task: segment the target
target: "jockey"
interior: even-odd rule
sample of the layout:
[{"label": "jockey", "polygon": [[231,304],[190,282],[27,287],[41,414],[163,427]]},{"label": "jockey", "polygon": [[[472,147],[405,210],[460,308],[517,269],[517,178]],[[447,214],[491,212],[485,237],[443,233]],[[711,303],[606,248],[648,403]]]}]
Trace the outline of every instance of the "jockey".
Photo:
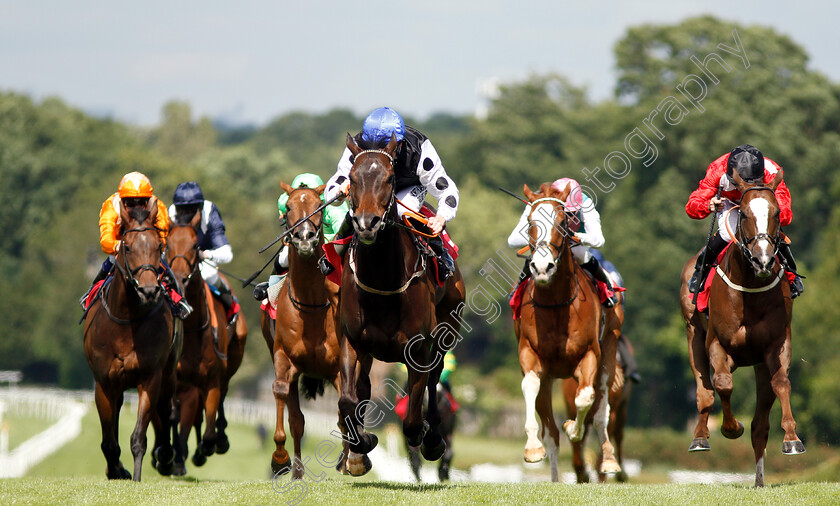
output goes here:
[{"label": "jockey", "polygon": [[[740,191],[735,187],[730,178],[735,169],[746,182],[757,182],[770,183],[781,168],[777,163],[766,157],[756,148],[750,145],[742,145],[712,162],[707,169],[706,176],[700,182],[699,188],[692,192],[686,205],[686,212],[692,219],[703,219],[713,212],[718,213],[718,230],[698,257],[694,272],[689,283],[689,291],[694,294],[705,278],[723,248],[732,240],[723,221],[727,210],[735,206],[741,197]],[[786,270],[794,275],[791,284],[791,299],[796,298],[805,290],[800,276],[796,272],[796,264],[789,246],[785,240],[780,240],[778,246]],[[775,196],[780,209],[780,226],[787,226],[792,222],[791,197],[789,191],[783,181],[776,187]],[[734,230],[737,226],[737,215],[729,213],[730,226]]]},{"label": "jockey", "polygon": [[[91,290],[96,283],[104,279],[112,272],[114,265],[114,259],[120,247],[122,236],[122,227],[120,215],[120,201],[127,210],[138,206],[147,207],[150,198],[154,198],[158,209],[155,221],[155,226],[158,230],[164,247],[169,227],[169,216],[165,205],[154,196],[153,188],[148,178],[140,172],[132,172],[125,175],[120,182],[118,190],[104,201],[101,208],[99,220],[100,232],[100,243],[102,251],[108,255],[99,272],[94,279],[91,288],[80,300],[83,308],[86,306],[87,298]],[[177,283],[168,266],[162,258],[161,263],[170,278],[170,283],[161,282],[164,289],[164,293],[168,296],[174,312],[179,318],[184,319],[191,313],[192,309],[182,297]]]},{"label": "jockey", "polygon": [[[437,256],[442,278],[446,280],[454,271],[454,261],[446,250],[439,235],[447,222],[456,217],[459,201],[459,190],[447,174],[437,153],[430,140],[423,134],[411,126],[406,126],[402,117],[393,109],[382,107],[373,111],[365,118],[362,129],[354,138],[357,144],[364,149],[383,148],[394,134],[398,142],[397,152],[393,164],[396,197],[405,205],[396,205],[400,218],[408,210],[419,212],[427,194],[431,194],[438,202],[437,215],[429,219],[427,226],[436,237],[428,238],[428,243]],[[329,200],[340,194],[347,195],[350,183],[349,174],[353,164],[351,151],[346,147],[338,163],[336,172],[327,183],[325,199]],[[326,276],[335,268],[323,256],[319,265]],[[345,220],[345,226],[338,232],[338,237],[345,237],[351,233],[351,220]],[[337,245],[336,252],[342,256],[346,248]],[[345,200],[341,197],[332,204],[338,206]]]},{"label": "jockey", "polygon": [[[603,303],[605,307],[612,307],[618,302],[618,297],[615,291],[615,286],[611,277],[592,254],[590,248],[601,248],[605,242],[600,223],[600,216],[591,199],[582,191],[578,182],[570,178],[561,178],[553,182],[551,187],[561,191],[569,187],[570,191],[565,204],[566,211],[576,213],[578,219],[569,221],[570,227],[580,242],[572,246],[571,251],[576,261],[597,280],[607,284],[609,297]],[[508,238],[508,245],[513,248],[519,248],[529,245],[529,217],[532,205],[528,204],[520,217],[518,223]],[[520,280],[526,278],[529,273],[529,260],[526,265]]]},{"label": "jockey", "polygon": [[[336,207],[328,205],[323,211],[322,228],[325,241],[332,241],[341,227],[349,210],[346,202]],[[261,283],[256,286],[254,292],[254,297],[260,301],[266,298],[269,285],[273,285],[277,282],[282,284],[288,271],[289,261],[287,247],[283,247],[275,260],[273,275],[279,276],[270,281]],[[314,189],[324,184],[322,179],[318,175],[310,173],[302,173],[295,177],[290,186],[295,189],[304,188]],[[277,201],[280,223],[284,228],[288,225],[285,218],[286,204],[289,198],[288,194],[282,193]],[[322,193],[321,200],[325,198]]]},{"label": "jockey", "polygon": [[225,308],[228,324],[234,323],[240,311],[240,306],[230,287],[224,278],[218,275],[217,265],[231,262],[233,257],[232,249],[225,233],[225,225],[218,208],[212,201],[205,200],[201,188],[197,182],[182,182],[175,188],[173,199],[173,203],[169,208],[169,213],[178,224],[188,224],[194,217],[196,212],[200,213],[201,218],[197,230],[200,263],[199,269],[203,279],[217,290],[219,299]]}]

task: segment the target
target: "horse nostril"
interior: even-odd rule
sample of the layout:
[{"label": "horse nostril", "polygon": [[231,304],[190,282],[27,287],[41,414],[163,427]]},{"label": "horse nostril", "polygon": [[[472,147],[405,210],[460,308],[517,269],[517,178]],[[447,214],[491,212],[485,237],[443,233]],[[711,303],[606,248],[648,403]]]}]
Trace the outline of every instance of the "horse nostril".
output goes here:
[{"label": "horse nostril", "polygon": [[555,267],[554,263],[550,263],[546,266],[546,270],[547,272],[552,270]]},{"label": "horse nostril", "polygon": [[381,220],[378,216],[374,216],[370,221],[370,228],[373,228],[377,226],[377,225]]}]

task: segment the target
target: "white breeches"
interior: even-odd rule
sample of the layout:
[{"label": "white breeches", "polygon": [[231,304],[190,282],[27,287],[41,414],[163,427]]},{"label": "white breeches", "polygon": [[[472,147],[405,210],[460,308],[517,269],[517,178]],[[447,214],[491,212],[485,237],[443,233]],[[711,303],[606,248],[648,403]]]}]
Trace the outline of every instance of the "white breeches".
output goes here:
[{"label": "white breeches", "polygon": [[592,257],[589,247],[581,244],[576,245],[571,247],[571,251],[574,257],[578,264],[583,264],[589,261]]},{"label": "white breeches", "polygon": [[727,213],[727,211],[735,206],[735,204],[728,200],[724,200],[724,211],[718,214],[716,218],[718,222],[718,228],[720,237],[728,242],[732,240],[726,228],[725,218],[728,219],[730,228],[734,232],[736,231],[738,219],[738,213],[733,211],[734,212]]},{"label": "white breeches", "polygon": [[281,250],[278,256],[278,260],[277,261],[280,266],[284,268],[289,268],[289,245],[285,245]]},{"label": "white breeches", "polygon": [[217,280],[218,276],[218,272],[216,267],[207,261],[199,261],[199,269],[203,279],[209,283],[214,285]]},{"label": "white breeches", "polygon": [[399,217],[402,217],[406,211],[406,207],[415,212],[419,212],[422,205],[425,200],[427,192],[423,186],[418,185],[404,188],[396,192],[396,198],[400,200],[405,206],[398,203],[396,203]]}]

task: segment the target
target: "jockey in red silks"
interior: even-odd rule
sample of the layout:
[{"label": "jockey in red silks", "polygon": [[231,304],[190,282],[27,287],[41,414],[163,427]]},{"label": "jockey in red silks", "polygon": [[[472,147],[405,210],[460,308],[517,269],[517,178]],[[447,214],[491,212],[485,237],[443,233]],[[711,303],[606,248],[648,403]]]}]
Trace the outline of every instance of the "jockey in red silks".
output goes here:
[{"label": "jockey in red silks", "polygon": [[[570,191],[564,205],[566,212],[574,215],[576,219],[569,220],[570,228],[579,242],[571,247],[572,254],[576,261],[597,280],[606,284],[608,289],[607,297],[603,304],[607,307],[613,307],[618,301],[615,284],[610,275],[590,252],[590,248],[601,248],[605,242],[600,223],[600,215],[596,209],[592,200],[582,190],[578,182],[570,178],[562,178],[552,182],[552,188],[562,191],[568,187]],[[521,215],[518,223],[508,238],[508,245],[512,248],[519,248],[529,244],[529,217],[532,205],[528,204]],[[530,258],[527,262],[520,280],[530,275]]]},{"label": "jockey in red silks", "polygon": [[[721,251],[732,239],[729,234],[724,221],[728,215],[730,228],[734,231],[737,227],[737,215],[732,213],[724,213],[740,202],[741,194],[730,178],[736,169],[741,178],[748,182],[769,184],[782,168],[773,160],[764,157],[758,149],[750,145],[742,145],[712,162],[707,169],[705,178],[700,181],[699,188],[692,192],[686,205],[686,212],[692,219],[703,219],[713,212],[717,212],[718,230],[700,254],[697,260],[694,273],[689,283],[689,289],[693,294],[702,283]],[[779,240],[778,250],[783,259],[785,270],[793,274],[789,277],[791,285],[791,299],[798,296],[805,290],[801,278],[796,272],[796,264],[791,252],[789,244],[784,240]],[[792,222],[791,197],[785,182],[780,182],[775,191],[775,197],[780,208],[780,226],[787,226]],[[716,196],[720,190],[720,197]]]}]

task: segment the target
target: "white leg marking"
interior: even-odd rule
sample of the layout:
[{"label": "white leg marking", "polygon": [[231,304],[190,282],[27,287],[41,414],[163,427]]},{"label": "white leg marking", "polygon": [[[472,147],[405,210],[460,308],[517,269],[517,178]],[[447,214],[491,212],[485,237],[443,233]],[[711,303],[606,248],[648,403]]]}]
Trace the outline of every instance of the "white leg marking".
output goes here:
[{"label": "white leg marking", "polygon": [[567,434],[572,441],[580,441],[583,437],[585,426],[585,419],[594,402],[595,396],[595,391],[590,385],[581,390],[575,398],[575,403],[577,410],[577,415],[575,420],[571,423],[564,427]]},{"label": "white leg marking", "polygon": [[534,371],[529,371],[524,377],[521,384],[522,391],[525,399],[526,409],[526,414],[525,431],[528,439],[525,448],[527,450],[541,447],[542,445],[537,436],[539,426],[536,418],[535,409],[536,398],[538,394],[540,386],[540,379]]}]

